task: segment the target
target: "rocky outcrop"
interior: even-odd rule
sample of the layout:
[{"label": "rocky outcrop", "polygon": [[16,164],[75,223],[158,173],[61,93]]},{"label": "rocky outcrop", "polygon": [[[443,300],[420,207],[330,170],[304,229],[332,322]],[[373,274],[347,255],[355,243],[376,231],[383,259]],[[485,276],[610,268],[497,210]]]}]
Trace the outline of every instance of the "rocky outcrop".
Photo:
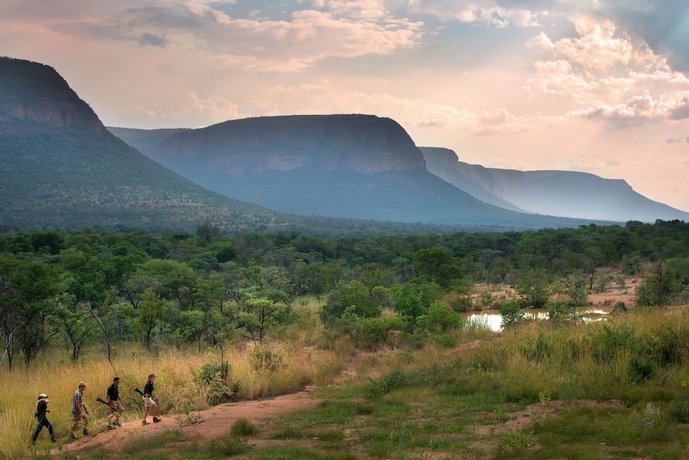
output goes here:
[{"label": "rocky outcrop", "polygon": [[153,158],[164,163],[203,162],[206,167],[233,176],[245,174],[259,174],[271,171],[288,171],[305,167],[326,171],[352,171],[364,173],[423,170],[425,166],[423,156],[405,130],[394,120],[368,115],[330,115],[326,116],[298,116],[264,117],[229,121],[201,129],[177,133],[146,152]]},{"label": "rocky outcrop", "polygon": [[36,129],[41,126],[53,128],[69,128],[99,132],[105,132],[104,127],[92,109],[71,89],[67,83],[52,67],[30,61],[0,57],[0,128],[7,132],[16,132],[20,130]]}]

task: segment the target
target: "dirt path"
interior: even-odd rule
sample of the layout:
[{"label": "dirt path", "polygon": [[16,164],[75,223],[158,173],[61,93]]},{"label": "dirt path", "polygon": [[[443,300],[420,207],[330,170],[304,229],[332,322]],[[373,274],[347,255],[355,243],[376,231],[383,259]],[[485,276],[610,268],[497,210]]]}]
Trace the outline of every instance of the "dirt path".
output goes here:
[{"label": "dirt path", "polygon": [[[210,408],[185,414],[172,414],[161,417],[162,421],[156,424],[151,423],[144,427],[140,420],[124,423],[122,427],[112,431],[108,431],[81,438],[69,444],[53,449],[50,453],[55,456],[83,454],[94,449],[101,449],[109,453],[117,453],[125,446],[143,437],[154,437],[173,430],[181,432],[185,439],[194,440],[211,440],[219,438],[227,434],[236,419],[245,418],[255,423],[286,412],[316,407],[322,401],[311,396],[318,386],[312,385],[299,392],[283,395],[269,399],[245,401],[218,405]],[[338,385],[357,376],[357,367],[360,361],[373,353],[361,352],[351,358],[339,374],[330,379],[332,384]]]},{"label": "dirt path", "polygon": [[313,407],[319,404],[320,400],[310,397],[316,386],[311,386],[302,391],[264,400],[246,401],[215,406],[205,410],[191,412],[189,415],[183,414],[165,416],[160,423],[141,426],[141,421],[126,422],[120,429],[100,433],[87,437],[83,437],[58,449],[51,450],[51,455],[76,455],[95,449],[102,449],[110,453],[119,452],[122,447],[138,439],[149,436],[153,437],[172,430],[180,431],[186,439],[195,440],[209,440],[221,437],[228,433],[232,425],[237,419],[244,418],[256,423],[262,420],[285,412]]}]

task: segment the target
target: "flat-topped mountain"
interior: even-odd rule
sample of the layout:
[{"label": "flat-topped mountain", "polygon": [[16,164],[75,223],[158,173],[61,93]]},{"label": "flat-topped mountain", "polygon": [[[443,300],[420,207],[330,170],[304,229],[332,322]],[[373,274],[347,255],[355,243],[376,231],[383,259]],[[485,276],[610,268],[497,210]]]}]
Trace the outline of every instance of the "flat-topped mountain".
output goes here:
[{"label": "flat-topped mountain", "polygon": [[131,137],[137,135],[137,131],[127,133],[116,128],[112,132],[146,151],[155,160],[167,164],[199,165],[232,176],[247,174],[258,174],[271,171],[289,171],[301,168],[310,168],[323,171],[353,171],[362,173],[425,170],[425,163],[422,155],[404,129],[394,120],[368,115],[329,115],[325,116],[291,116],[267,117],[233,120],[196,130],[154,130],[152,134],[169,135],[154,147],[141,144],[144,138],[140,137],[138,143]]},{"label": "flat-topped mountain", "polygon": [[519,213],[487,204],[428,172],[422,154],[404,129],[393,120],[369,115],[308,115],[302,116],[264,117],[230,121],[195,130],[171,131],[152,130],[147,138],[145,131],[113,128],[112,132],[165,166],[201,185],[230,197],[256,203],[271,209],[298,214],[463,226],[505,228],[529,228],[578,225],[585,222]]},{"label": "flat-topped mountain", "polygon": [[658,219],[665,220],[680,220],[689,221],[689,214],[661,203],[649,199],[635,191],[626,181],[607,179],[588,173],[568,171],[525,171],[491,168],[460,162],[455,152],[449,149],[421,147],[429,171],[452,184],[471,194],[482,201],[507,208],[526,212],[589,219],[604,219],[616,221],[636,220],[646,222],[653,222]]}]

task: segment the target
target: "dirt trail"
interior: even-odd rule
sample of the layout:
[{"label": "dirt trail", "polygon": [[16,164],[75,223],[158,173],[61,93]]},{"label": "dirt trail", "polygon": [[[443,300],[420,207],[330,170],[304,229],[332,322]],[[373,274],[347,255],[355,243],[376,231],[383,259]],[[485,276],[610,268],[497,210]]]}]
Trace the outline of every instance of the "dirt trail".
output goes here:
[{"label": "dirt trail", "polygon": [[316,387],[312,386],[300,392],[279,396],[271,399],[247,401],[219,405],[204,410],[192,412],[188,415],[182,414],[163,416],[161,422],[156,424],[152,423],[144,427],[139,420],[125,423],[121,428],[81,438],[58,449],[51,451],[51,455],[76,455],[95,449],[102,449],[111,453],[119,452],[121,447],[143,437],[160,435],[166,431],[174,430],[179,431],[188,439],[195,440],[209,440],[218,438],[228,433],[232,425],[237,419],[244,418],[256,423],[262,420],[285,412],[313,407],[320,403],[319,399],[310,398]]},{"label": "dirt trail", "polygon": [[[187,414],[173,414],[162,416],[160,423],[142,426],[140,420],[125,423],[120,428],[80,438],[72,443],[53,449],[50,453],[55,456],[83,454],[94,449],[102,449],[109,453],[117,453],[126,445],[143,437],[154,437],[171,430],[180,431],[187,440],[211,440],[219,438],[227,434],[236,419],[245,418],[255,423],[286,412],[311,408],[320,404],[321,400],[312,397],[312,393],[318,388],[314,384],[301,391],[268,399],[254,400],[223,404]],[[338,385],[357,376],[357,364],[370,353],[359,353],[348,362],[338,375],[333,377],[331,383]]]}]

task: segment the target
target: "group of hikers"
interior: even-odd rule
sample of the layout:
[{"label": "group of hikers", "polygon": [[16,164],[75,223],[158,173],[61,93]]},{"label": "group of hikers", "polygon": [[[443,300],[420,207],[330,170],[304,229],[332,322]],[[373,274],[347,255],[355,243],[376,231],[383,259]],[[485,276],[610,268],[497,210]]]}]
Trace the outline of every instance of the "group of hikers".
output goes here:
[{"label": "group of hikers", "polygon": [[[84,392],[88,385],[84,382],[80,382],[73,396],[70,408],[73,424],[70,431],[70,439],[76,439],[75,432],[82,426],[84,436],[89,434],[88,428],[90,417],[90,411],[84,400]],[[107,401],[98,397],[97,401],[107,405],[110,411],[108,418],[108,429],[112,430],[122,425],[119,420],[125,409],[119,391],[120,377],[114,377],[113,382],[107,389]],[[41,393],[38,397],[35,415],[37,423],[32,435],[32,443],[35,444],[43,428],[47,429],[52,442],[56,442],[53,426],[47,418],[49,398],[47,394]],[[142,395],[144,407],[142,426],[148,425],[148,416],[150,411],[154,423],[160,422],[158,415],[158,406],[153,398],[154,386],[156,378],[155,374],[149,374],[143,392],[137,388],[134,390]]]}]

